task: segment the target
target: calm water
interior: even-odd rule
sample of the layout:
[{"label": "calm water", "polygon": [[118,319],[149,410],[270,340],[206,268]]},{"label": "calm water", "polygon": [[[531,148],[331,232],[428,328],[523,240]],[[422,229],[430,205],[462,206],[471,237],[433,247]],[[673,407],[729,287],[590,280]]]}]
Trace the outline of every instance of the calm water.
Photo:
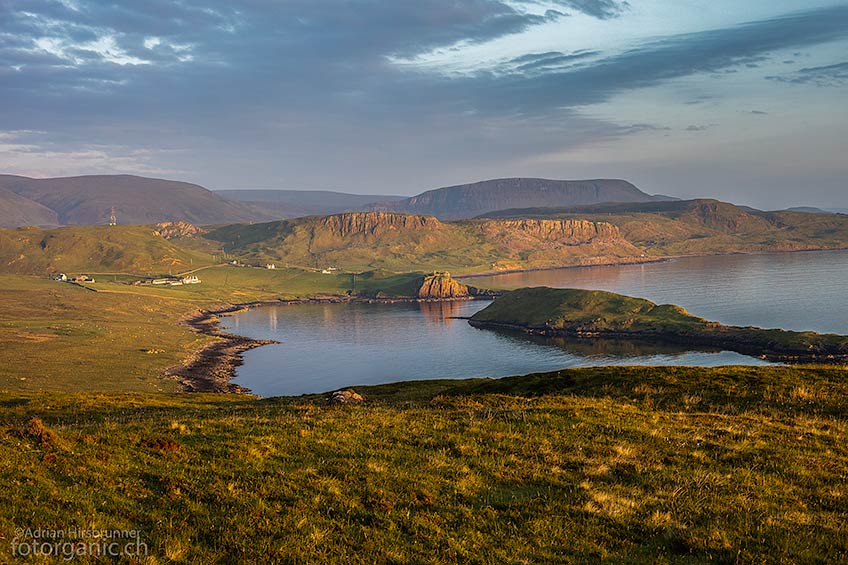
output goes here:
[{"label": "calm water", "polygon": [[[327,391],[345,386],[433,378],[496,377],[563,368],[617,364],[690,365],[763,364],[760,360],[730,352],[683,350],[679,348],[629,342],[560,340],[471,328],[464,320],[452,320],[451,316],[469,316],[487,305],[486,301],[444,303],[299,305],[261,308],[224,319],[224,325],[233,332],[255,338],[274,339],[283,343],[248,351],[235,382],[263,396],[290,395]],[[827,252],[694,258],[645,265],[567,269],[476,278],[468,282],[481,287],[547,286],[603,289],[683,306],[694,314],[728,324],[848,333],[848,252]]]}]

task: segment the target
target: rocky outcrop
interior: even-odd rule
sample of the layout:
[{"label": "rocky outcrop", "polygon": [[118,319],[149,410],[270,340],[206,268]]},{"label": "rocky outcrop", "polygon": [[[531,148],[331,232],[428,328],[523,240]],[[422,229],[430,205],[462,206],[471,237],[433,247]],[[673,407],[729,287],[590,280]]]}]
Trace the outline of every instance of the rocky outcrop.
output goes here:
[{"label": "rocky outcrop", "polygon": [[471,295],[469,287],[453,279],[449,272],[435,272],[434,274],[425,277],[418,292],[418,297],[424,299],[433,299],[458,298],[467,297]]},{"label": "rocky outcrop", "polygon": [[333,405],[358,405],[365,402],[365,398],[350,388],[346,390],[337,391],[332,394],[328,400],[328,404]]},{"label": "rocky outcrop", "polygon": [[334,235],[340,237],[347,237],[355,235],[379,236],[392,231],[411,231],[437,229],[443,225],[434,217],[400,214],[385,212],[351,212],[320,218],[319,226]]},{"label": "rocky outcrop", "polygon": [[190,223],[183,221],[177,221],[175,222],[162,222],[157,224],[154,233],[162,237],[167,240],[176,239],[186,237],[193,237],[203,233],[205,231]]}]

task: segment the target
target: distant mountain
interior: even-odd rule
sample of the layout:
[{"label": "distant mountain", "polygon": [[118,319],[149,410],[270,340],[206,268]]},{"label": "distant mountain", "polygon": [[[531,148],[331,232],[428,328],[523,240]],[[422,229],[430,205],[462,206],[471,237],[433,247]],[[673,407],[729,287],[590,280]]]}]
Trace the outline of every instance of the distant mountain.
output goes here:
[{"label": "distant mountain", "polygon": [[811,213],[820,214],[826,214],[831,212],[819,208],[813,207],[801,206],[799,207],[794,207],[788,208],[784,211],[795,212]]},{"label": "distant mountain", "polygon": [[379,201],[385,201],[389,202],[406,199],[404,196],[370,195],[353,194],[329,191],[276,190],[270,189],[262,190],[247,189],[243,190],[216,190],[215,193],[229,200],[261,206],[263,210],[280,218],[291,218],[312,215],[325,215],[351,211],[360,211],[372,203]]},{"label": "distant mountain", "polygon": [[442,188],[425,192],[417,196],[394,202],[380,202],[371,206],[372,210],[432,215],[445,220],[471,218],[488,212],[513,208],[568,206],[594,204],[605,202],[642,202],[658,200],[626,181],[601,179],[595,180],[569,181],[533,178],[505,178]]},{"label": "distant mountain", "polygon": [[34,201],[8,190],[0,188],[0,227],[14,227],[30,225],[43,226],[55,226],[59,224],[58,213]]},{"label": "distant mountain", "polygon": [[106,175],[40,179],[9,175],[0,175],[0,225],[11,227],[26,225],[95,225],[108,224],[112,207],[114,207],[119,224],[142,224],[182,220],[201,225],[269,220],[276,217],[246,204],[229,201],[200,186],[188,183],[126,175]]}]

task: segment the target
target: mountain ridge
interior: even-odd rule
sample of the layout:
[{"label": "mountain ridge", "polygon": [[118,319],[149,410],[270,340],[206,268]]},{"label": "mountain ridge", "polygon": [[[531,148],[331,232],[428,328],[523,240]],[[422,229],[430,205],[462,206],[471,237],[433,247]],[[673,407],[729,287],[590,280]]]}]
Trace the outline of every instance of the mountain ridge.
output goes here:
[{"label": "mountain ridge", "polygon": [[[229,201],[199,185],[178,181],[129,175],[90,175],[39,179],[14,175],[0,175],[0,225],[7,227],[18,227],[22,225],[99,225],[108,224],[113,206],[120,224],[147,224],[165,221],[187,221],[199,224],[210,224],[269,220],[275,217],[243,204]],[[10,213],[8,207],[19,205],[17,214]],[[55,222],[48,222],[52,217],[46,210],[55,212]],[[20,205],[27,205],[27,209],[21,210]]]},{"label": "mountain ridge", "polygon": [[265,210],[275,213],[282,219],[314,215],[324,215],[335,214],[348,211],[362,211],[369,205],[378,201],[390,201],[406,199],[406,196],[356,194],[336,191],[322,190],[252,189],[227,189],[212,191],[229,200],[260,206]]},{"label": "mountain ridge", "polygon": [[444,220],[466,219],[497,210],[519,207],[576,205],[581,204],[594,204],[602,202],[644,202],[658,199],[643,192],[630,182],[619,179],[561,180],[528,177],[511,177],[438,188],[396,202],[377,202],[369,208],[374,211],[391,211],[404,213],[432,215]]}]

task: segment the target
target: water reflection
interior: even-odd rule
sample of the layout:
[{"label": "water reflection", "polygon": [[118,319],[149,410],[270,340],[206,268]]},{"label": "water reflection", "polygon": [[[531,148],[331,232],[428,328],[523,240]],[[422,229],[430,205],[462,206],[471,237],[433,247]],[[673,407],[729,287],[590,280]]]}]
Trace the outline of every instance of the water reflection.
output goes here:
[{"label": "water reflection", "polygon": [[659,343],[618,339],[548,337],[529,334],[521,332],[506,330],[487,330],[502,332],[514,339],[523,339],[541,346],[552,346],[557,347],[577,357],[586,358],[601,358],[612,361],[646,357],[658,357],[679,358],[690,353],[719,354],[722,350],[718,348],[691,346],[683,346],[671,343]]},{"label": "water reflection", "polygon": [[268,324],[272,331],[276,332],[278,328],[277,317],[278,308],[267,308],[268,314]]},{"label": "water reflection", "polygon": [[[452,319],[459,315],[460,309],[460,301],[448,301],[444,302],[418,302],[419,309],[425,321],[431,324],[440,324],[450,325],[456,320]],[[464,320],[462,323],[466,323]]]}]

